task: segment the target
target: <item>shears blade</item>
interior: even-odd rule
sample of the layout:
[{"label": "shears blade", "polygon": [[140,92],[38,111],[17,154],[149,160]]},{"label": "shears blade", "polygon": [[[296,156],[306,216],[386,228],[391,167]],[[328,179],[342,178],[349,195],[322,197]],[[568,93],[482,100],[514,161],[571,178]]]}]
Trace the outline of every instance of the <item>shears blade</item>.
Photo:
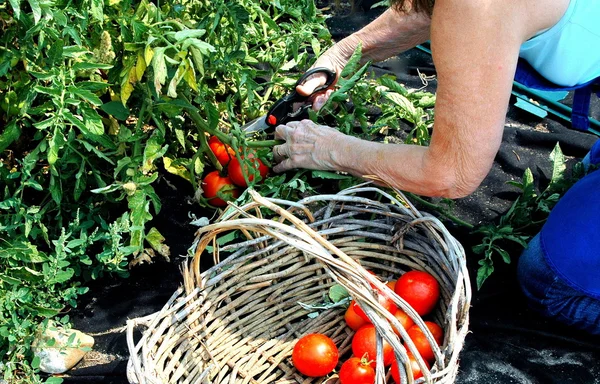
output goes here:
[{"label": "shears blade", "polygon": [[247,132],[245,133],[259,132],[269,128],[269,126],[266,121],[266,117],[267,115],[266,114],[262,116],[253,120],[242,127],[242,131]]}]

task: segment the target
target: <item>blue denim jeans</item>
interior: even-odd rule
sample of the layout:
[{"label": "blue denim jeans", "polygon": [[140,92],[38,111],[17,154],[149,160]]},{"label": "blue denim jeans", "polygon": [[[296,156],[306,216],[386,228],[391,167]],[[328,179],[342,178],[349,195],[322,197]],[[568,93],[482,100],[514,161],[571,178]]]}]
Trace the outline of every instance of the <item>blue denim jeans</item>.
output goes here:
[{"label": "blue denim jeans", "polygon": [[530,242],[528,247],[522,254],[519,260],[517,273],[520,286],[532,309],[545,316],[568,325],[593,334],[600,334],[600,300],[586,295],[566,284],[548,265],[544,257],[538,233]]}]

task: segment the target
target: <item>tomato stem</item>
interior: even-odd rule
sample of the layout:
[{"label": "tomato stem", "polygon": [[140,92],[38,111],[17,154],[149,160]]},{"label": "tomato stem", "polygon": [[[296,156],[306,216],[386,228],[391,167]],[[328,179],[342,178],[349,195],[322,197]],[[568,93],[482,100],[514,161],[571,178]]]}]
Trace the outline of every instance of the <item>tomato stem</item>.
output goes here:
[{"label": "tomato stem", "polygon": [[206,134],[205,136],[204,132],[200,132],[199,139],[201,146],[201,151],[207,154],[208,157],[215,169],[219,171],[219,173],[222,173],[223,169],[222,165],[220,163],[215,155],[210,148],[208,144]]},{"label": "tomato stem", "polygon": [[286,141],[280,140],[264,140],[260,141],[251,141],[247,142],[247,146],[251,148],[253,148],[273,147],[273,146],[282,144]]}]

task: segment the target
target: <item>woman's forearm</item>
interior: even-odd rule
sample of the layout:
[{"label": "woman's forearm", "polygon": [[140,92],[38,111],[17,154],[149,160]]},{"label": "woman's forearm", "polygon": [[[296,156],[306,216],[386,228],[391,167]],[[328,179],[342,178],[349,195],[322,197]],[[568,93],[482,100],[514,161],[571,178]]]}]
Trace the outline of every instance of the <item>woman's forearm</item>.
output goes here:
[{"label": "woman's forearm", "polygon": [[429,36],[430,17],[424,14],[410,13],[405,14],[400,13],[390,8],[377,18],[365,27],[340,41],[334,47],[346,60],[350,57],[358,45],[362,44],[363,63],[370,60],[376,62],[387,59],[428,40]]}]

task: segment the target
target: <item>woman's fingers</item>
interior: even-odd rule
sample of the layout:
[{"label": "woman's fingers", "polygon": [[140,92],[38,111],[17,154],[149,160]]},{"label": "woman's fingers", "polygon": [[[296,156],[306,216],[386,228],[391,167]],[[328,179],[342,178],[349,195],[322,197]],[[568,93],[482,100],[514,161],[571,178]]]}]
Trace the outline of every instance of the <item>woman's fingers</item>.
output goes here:
[{"label": "woman's fingers", "polygon": [[316,88],[325,84],[327,79],[326,75],[322,73],[318,73],[311,76],[301,85],[297,86],[296,91],[302,95],[307,96],[312,94]]}]

